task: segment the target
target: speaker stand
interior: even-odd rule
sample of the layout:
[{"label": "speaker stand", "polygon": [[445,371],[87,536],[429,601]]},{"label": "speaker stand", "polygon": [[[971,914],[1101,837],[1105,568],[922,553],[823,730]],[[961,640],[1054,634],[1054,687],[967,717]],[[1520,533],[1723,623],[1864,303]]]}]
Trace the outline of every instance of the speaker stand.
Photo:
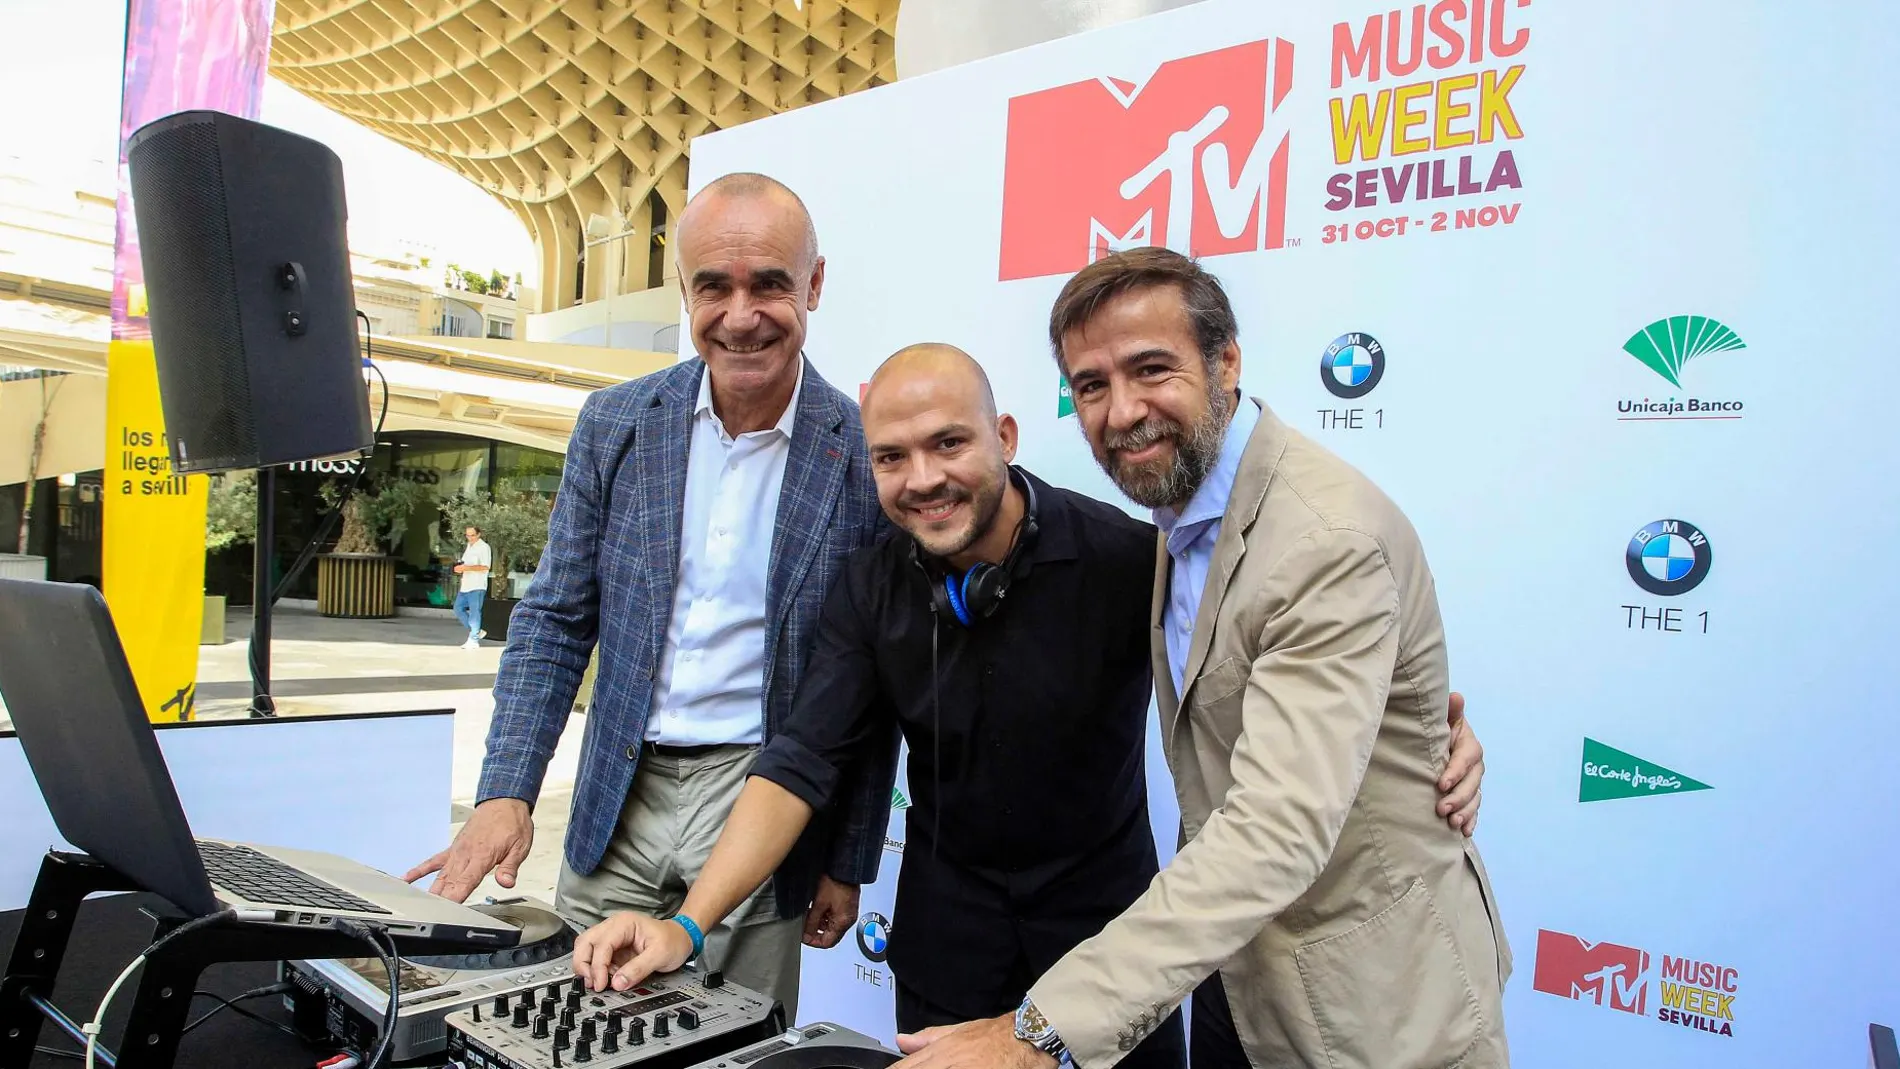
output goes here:
[{"label": "speaker stand", "polygon": [[265,467],[257,470],[257,528],[254,543],[254,598],[253,623],[249,655],[252,672],[253,694],[249,715],[253,718],[271,718],[277,713],[270,691],[269,659],[273,594],[275,468]]}]

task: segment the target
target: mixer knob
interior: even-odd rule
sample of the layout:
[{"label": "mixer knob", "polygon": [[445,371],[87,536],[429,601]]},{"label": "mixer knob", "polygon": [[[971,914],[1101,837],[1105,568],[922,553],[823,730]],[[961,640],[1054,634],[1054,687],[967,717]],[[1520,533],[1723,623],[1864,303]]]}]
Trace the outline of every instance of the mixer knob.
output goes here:
[{"label": "mixer knob", "polygon": [[670,1033],[668,1019],[664,1012],[656,1013],[652,1029],[652,1033],[655,1038],[667,1037]]},{"label": "mixer knob", "polygon": [[605,1035],[618,1036],[623,1030],[623,1019],[618,1016],[613,1016],[606,1019]]},{"label": "mixer knob", "polygon": [[498,1020],[505,1018],[509,1015],[510,1010],[508,997],[504,994],[495,996],[493,1007],[493,1016]]},{"label": "mixer knob", "polygon": [[520,992],[518,1006],[531,1009],[534,1005],[534,996],[532,990],[525,990]]},{"label": "mixer knob", "polygon": [[627,1023],[627,1040],[630,1045],[642,1045],[645,1041],[645,1023],[643,1018],[633,1017]]},{"label": "mixer knob", "polygon": [[585,1040],[581,1040],[575,1047],[573,1056],[573,1060],[577,1063],[584,1063],[592,1060],[592,1055],[590,1050],[591,1044]]},{"label": "mixer knob", "polygon": [[689,1030],[697,1029],[700,1022],[697,1012],[689,1008],[682,1007],[677,1012],[678,1021],[681,1028]]},{"label": "mixer knob", "polygon": [[577,1013],[581,1010],[581,993],[578,984],[568,991],[566,998],[566,1006]]},{"label": "mixer knob", "polygon": [[580,1026],[580,1035],[582,1039],[590,1042],[597,1039],[596,1022],[591,1018],[582,1022]]},{"label": "mixer knob", "polygon": [[549,1024],[550,1018],[544,1015],[539,1015],[534,1018],[533,1027],[531,1034],[532,1038],[547,1038],[549,1034]]},{"label": "mixer knob", "polygon": [[540,1013],[551,1018],[555,1015],[558,1000],[550,996],[542,999],[540,1003]]},{"label": "mixer knob", "polygon": [[609,1031],[601,1038],[600,1051],[603,1055],[617,1054],[620,1050],[615,1032]]},{"label": "mixer knob", "polygon": [[571,1029],[575,1026],[575,1011],[566,1007],[560,1010],[559,1018],[561,1026]]},{"label": "mixer knob", "polygon": [[564,1027],[559,1027],[555,1029],[553,1040],[553,1049],[557,1051],[566,1049],[570,1046],[571,1036],[571,1029]]}]

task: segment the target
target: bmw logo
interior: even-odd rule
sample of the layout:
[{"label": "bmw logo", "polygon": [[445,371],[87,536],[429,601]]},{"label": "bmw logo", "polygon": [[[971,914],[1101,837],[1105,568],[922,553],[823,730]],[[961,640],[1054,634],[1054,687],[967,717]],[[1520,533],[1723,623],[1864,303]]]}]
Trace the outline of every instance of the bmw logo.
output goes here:
[{"label": "bmw logo", "polygon": [[1377,340],[1365,333],[1353,332],[1337,337],[1324,351],[1320,367],[1321,380],[1328,391],[1343,399],[1357,399],[1369,393],[1380,383],[1385,367],[1383,348]]},{"label": "bmw logo", "polygon": [[856,930],[856,936],[859,948],[866,959],[874,963],[881,963],[885,961],[888,951],[888,944],[890,933],[890,923],[886,917],[876,912],[871,912],[860,916]]},{"label": "bmw logo", "polygon": [[1647,524],[1632,537],[1626,550],[1626,565],[1632,580],[1648,593],[1664,596],[1677,596],[1693,590],[1707,577],[1712,561],[1712,551],[1706,536],[1694,525],[1678,519],[1664,519]]}]

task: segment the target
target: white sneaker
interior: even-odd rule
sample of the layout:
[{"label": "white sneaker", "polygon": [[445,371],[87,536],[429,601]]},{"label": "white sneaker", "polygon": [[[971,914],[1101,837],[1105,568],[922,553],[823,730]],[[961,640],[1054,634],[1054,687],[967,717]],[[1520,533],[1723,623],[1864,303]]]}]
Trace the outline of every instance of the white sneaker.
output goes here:
[{"label": "white sneaker", "polygon": [[475,637],[471,636],[460,647],[464,649],[474,649],[479,647],[478,641]]},{"label": "white sneaker", "polygon": [[477,632],[475,637],[477,641],[487,638],[485,629],[482,629]]}]

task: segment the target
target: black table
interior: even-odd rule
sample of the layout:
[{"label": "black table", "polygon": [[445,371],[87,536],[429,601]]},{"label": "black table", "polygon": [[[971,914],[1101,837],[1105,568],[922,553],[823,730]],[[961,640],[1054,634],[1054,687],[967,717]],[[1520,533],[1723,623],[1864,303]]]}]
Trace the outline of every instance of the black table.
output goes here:
[{"label": "black table", "polygon": [[[79,1025],[90,1020],[111,981],[154,939],[154,921],[140,910],[158,899],[146,894],[124,894],[88,900],[80,911],[52,1001]],[[336,1049],[308,1044],[226,1008],[183,1037],[175,1064],[176,1069],[308,1069],[337,1053]],[[207,967],[196,988],[227,998],[277,981],[276,963],[228,963]],[[75,1058],[37,1052],[28,1069],[73,1069],[83,1048],[49,1022],[43,1025],[38,1046],[74,1052]],[[104,1047],[117,1052],[137,978],[122,987],[108,1016],[102,1036]],[[292,1021],[280,994],[239,1003],[249,1012],[289,1027]],[[0,964],[11,950],[24,910],[0,912]],[[191,1007],[193,1019],[219,1005],[212,997],[196,997]]]}]

